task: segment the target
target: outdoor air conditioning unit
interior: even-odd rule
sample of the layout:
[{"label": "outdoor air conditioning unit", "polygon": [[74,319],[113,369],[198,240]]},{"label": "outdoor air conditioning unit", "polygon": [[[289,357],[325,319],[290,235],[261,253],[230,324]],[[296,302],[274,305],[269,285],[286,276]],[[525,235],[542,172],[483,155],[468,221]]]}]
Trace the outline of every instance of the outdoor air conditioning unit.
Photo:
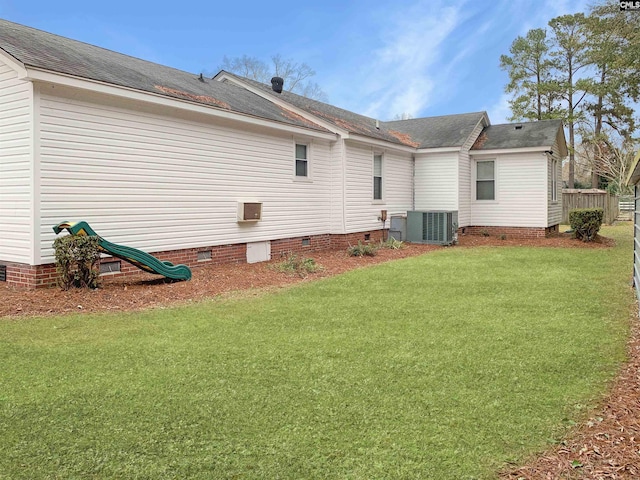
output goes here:
[{"label": "outdoor air conditioning unit", "polygon": [[262,219],[262,202],[238,202],[238,222],[253,222],[258,221]]},{"label": "outdoor air conditioning unit", "polygon": [[407,242],[446,245],[450,245],[457,242],[458,215],[458,211],[409,211],[407,214]]}]

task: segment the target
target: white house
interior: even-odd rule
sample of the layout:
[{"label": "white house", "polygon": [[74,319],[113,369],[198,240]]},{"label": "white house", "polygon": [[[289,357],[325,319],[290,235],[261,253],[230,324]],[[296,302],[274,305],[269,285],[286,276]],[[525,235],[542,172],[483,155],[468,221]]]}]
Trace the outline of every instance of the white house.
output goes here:
[{"label": "white house", "polygon": [[[0,276],[12,284],[33,287],[53,283],[53,226],[64,220],[85,220],[105,239],[153,253],[160,258],[193,266],[203,262],[261,261],[288,251],[309,251],[343,246],[362,240],[378,240],[391,221],[381,222],[384,210],[390,219],[404,218],[409,211],[457,211],[457,227],[469,233],[487,230],[515,235],[543,236],[556,228],[561,219],[560,164],[567,151],[561,122],[555,121],[492,126],[485,112],[387,122],[380,121],[220,71],[213,80],[2,20],[0,22]],[[118,265],[125,274],[130,267]]]}]

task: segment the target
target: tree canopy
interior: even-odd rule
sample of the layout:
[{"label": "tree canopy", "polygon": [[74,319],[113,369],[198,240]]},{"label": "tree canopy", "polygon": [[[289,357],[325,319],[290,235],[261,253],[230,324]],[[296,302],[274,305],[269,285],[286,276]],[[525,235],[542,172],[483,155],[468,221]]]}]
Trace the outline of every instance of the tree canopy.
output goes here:
[{"label": "tree canopy", "polygon": [[552,118],[562,118],[569,131],[569,170],[568,187],[574,187],[575,153],[579,145],[580,161],[587,161],[593,174],[592,186],[598,186],[599,180],[621,189],[619,172],[625,170],[624,166],[612,167],[612,163],[629,161],[630,153],[637,144],[634,104],[640,96],[640,16],[619,11],[619,2],[607,0],[591,7],[587,14],[581,13],[560,16],[549,20],[547,28],[532,29],[523,37],[517,37],[512,44],[509,53],[500,57],[500,67],[509,73],[509,82],[505,87],[506,92],[512,94],[510,104],[513,120],[542,120]]}]

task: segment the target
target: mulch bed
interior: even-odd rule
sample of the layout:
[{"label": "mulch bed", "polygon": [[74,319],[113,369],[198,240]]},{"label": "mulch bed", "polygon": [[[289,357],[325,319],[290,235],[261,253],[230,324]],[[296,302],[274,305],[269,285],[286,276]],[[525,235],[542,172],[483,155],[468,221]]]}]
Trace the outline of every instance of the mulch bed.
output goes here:
[{"label": "mulch bed", "polygon": [[[454,248],[474,246],[498,247],[503,246],[541,246],[571,248],[606,248],[612,245],[611,239],[598,237],[595,242],[587,243],[576,240],[564,233],[553,237],[541,239],[518,239],[464,235],[460,237],[458,246],[451,247],[411,244],[400,250],[383,249],[375,257],[349,257],[345,251],[330,251],[308,254],[322,267],[321,271],[304,277],[281,272],[277,267],[279,259],[256,264],[208,265],[193,269],[192,281],[186,282],[172,282],[145,273],[126,277],[107,277],[100,289],[62,291],[56,288],[33,290],[16,289],[6,286],[0,287],[0,317],[7,321],[18,321],[22,318],[33,316],[45,316],[83,312],[129,311],[183,304],[238,292],[244,295],[256,295],[263,291],[334,275],[350,270],[396,259],[419,255],[442,248]],[[502,472],[500,478],[509,480],[560,479],[625,479],[640,478],[640,325],[635,315],[629,345],[629,360],[620,373],[607,399],[588,421],[576,427],[563,443],[532,459],[523,466],[514,466]]]}]

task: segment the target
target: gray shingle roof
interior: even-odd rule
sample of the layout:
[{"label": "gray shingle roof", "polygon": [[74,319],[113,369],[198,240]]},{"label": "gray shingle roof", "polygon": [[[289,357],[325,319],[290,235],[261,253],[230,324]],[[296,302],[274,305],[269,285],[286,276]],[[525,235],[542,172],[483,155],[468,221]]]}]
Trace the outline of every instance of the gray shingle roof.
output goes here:
[{"label": "gray shingle roof", "polygon": [[240,87],[204,78],[200,79],[198,75],[143,60],[4,20],[0,18],[0,48],[26,66],[110,84],[198,103],[212,107],[249,115],[261,118],[323,131],[327,130],[294,114],[290,111],[278,106],[267,100]]},{"label": "gray shingle roof", "polygon": [[399,121],[378,122],[379,129],[376,125],[376,119],[362,115],[286,91],[279,94],[273,92],[272,87],[250,79],[237,76],[228,72],[224,72],[269,94],[277,97],[348,132],[417,148],[459,147],[465,142],[485,113],[481,112],[421,118]]},{"label": "gray shingle roof", "polygon": [[[222,82],[147,61],[0,19],[0,48],[26,66],[101,82],[197,103],[210,107],[325,132],[329,130],[232,82]],[[397,144],[417,148],[459,147],[468,139],[474,128],[486,113],[480,112],[385,122],[285,91],[280,94],[273,93],[270,86],[241,77],[235,77],[243,82],[251,84],[269,95],[280,97],[289,104],[350,133]],[[527,124],[520,130],[514,130],[512,125],[498,125],[485,128],[474,146],[476,150],[553,145],[561,121],[546,121]]]},{"label": "gray shingle roof", "polygon": [[553,146],[559,133],[562,128],[562,120],[544,120],[542,121],[507,124],[492,125],[487,127],[483,130],[473,146],[472,150],[511,149],[517,148]]},{"label": "gray shingle roof", "polygon": [[390,128],[395,128],[408,134],[419,142],[419,148],[457,147],[462,146],[472,133],[474,129],[486,114],[486,112],[475,112],[460,114],[421,118],[388,122],[385,124]]}]

